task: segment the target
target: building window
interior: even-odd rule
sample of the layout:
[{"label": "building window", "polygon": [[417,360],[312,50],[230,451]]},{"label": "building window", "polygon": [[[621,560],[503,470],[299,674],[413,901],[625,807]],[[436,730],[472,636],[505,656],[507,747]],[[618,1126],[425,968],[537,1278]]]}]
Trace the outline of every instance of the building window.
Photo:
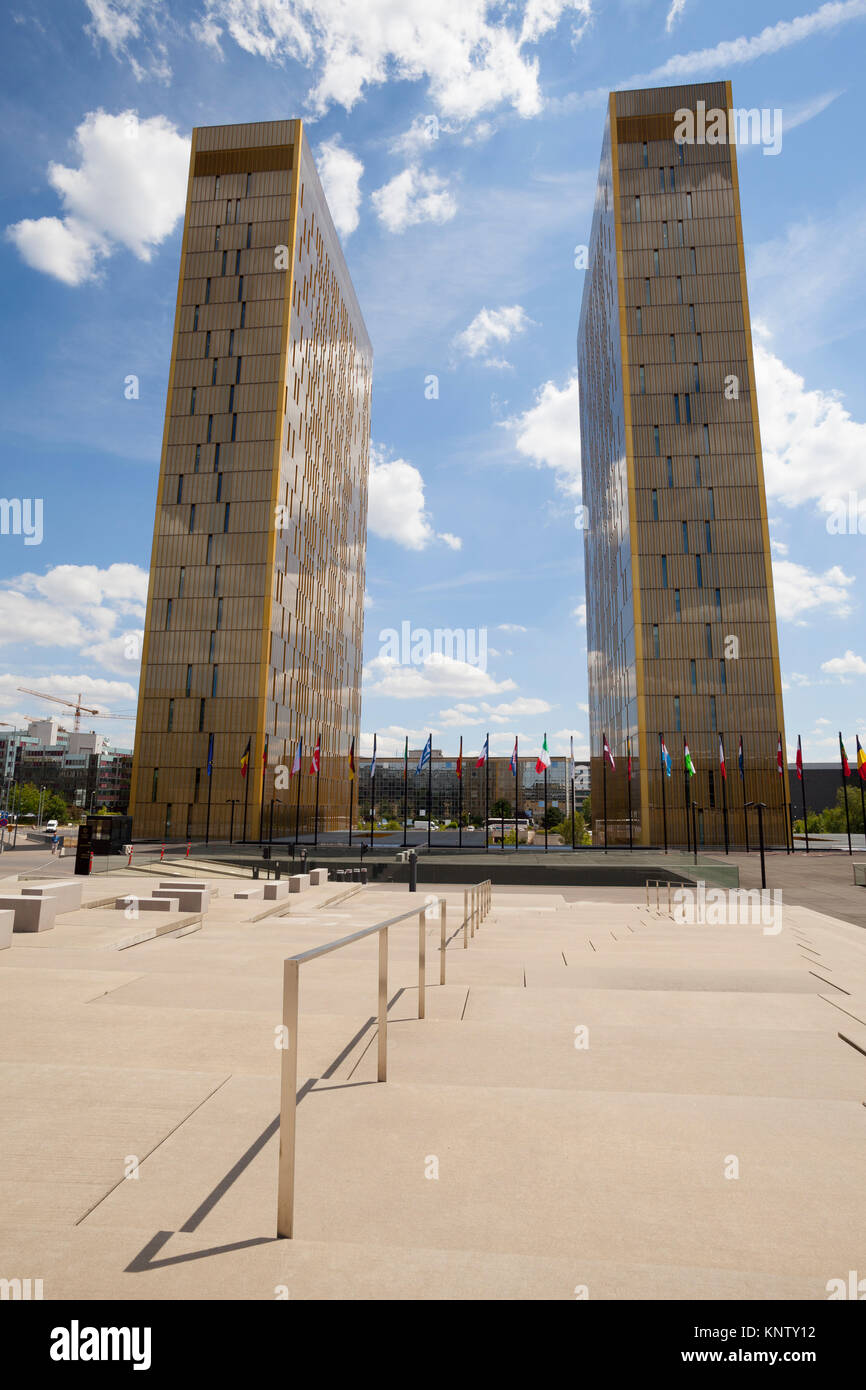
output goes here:
[{"label": "building window", "polygon": [[201,447],[200,444],[197,444],[195,449],[194,468],[194,472],[198,474],[200,462]]},{"label": "building window", "polygon": [[222,482],[223,476],[220,472],[217,476],[217,485],[216,500],[217,502],[221,501]]},{"label": "building window", "polygon": [[677,242],[679,246],[683,246],[684,242],[683,221],[677,221]]},{"label": "building window", "polygon": [[182,598],[185,579],[185,567],[180,567],[179,571],[178,590],[177,597]]},{"label": "building window", "polygon": [[216,566],[214,572],[214,588],[213,590],[215,596],[219,591],[220,573],[220,566]]},{"label": "building window", "polygon": [[219,471],[219,467],[221,444],[217,442],[214,449],[213,469],[214,473]]},{"label": "building window", "polygon": [[672,463],[672,459],[669,455],[666,459],[667,482],[669,488],[672,488],[674,484]]},{"label": "building window", "polygon": [[228,411],[232,412],[234,408],[234,399],[235,387],[233,383],[230,388]]},{"label": "building window", "polygon": [[651,283],[650,278],[645,278],[645,299],[647,305],[651,304]]},{"label": "building window", "polygon": [[720,588],[716,588],[715,593],[716,619],[721,622],[722,618],[721,591]]},{"label": "building window", "polygon": [[695,247],[690,247],[690,265],[691,273],[695,275],[697,274],[696,258],[696,252]]},{"label": "building window", "polygon": [[696,394],[700,394],[700,380],[698,363],[693,364],[694,370],[693,376],[694,382],[694,390]]},{"label": "building window", "polygon": [[693,304],[689,304],[690,331],[695,333],[695,309]]},{"label": "building window", "polygon": [[644,141],[642,146],[643,162],[643,167],[648,167],[648,145],[646,141]]},{"label": "building window", "polygon": [[660,166],[659,170],[660,182],[660,190],[665,191],[664,167]]},{"label": "building window", "polygon": [[698,488],[702,486],[702,478],[700,456],[694,456],[694,464],[695,484]]},{"label": "building window", "polygon": [[151,798],[152,802],[156,802],[158,793],[158,785],[159,769],[155,767],[153,770],[152,779],[152,794]]},{"label": "building window", "polygon": [[218,358],[214,358],[213,360],[211,385],[213,386],[217,384]]},{"label": "building window", "polygon": [[237,358],[236,375],[235,379],[236,383],[240,383],[242,363],[243,359],[241,355]]},{"label": "building window", "polygon": [[219,630],[222,624],[223,600],[219,597],[217,606],[216,629]]},{"label": "building window", "polygon": [[227,262],[227,251],[224,250],[222,253],[221,268],[221,275],[225,276],[226,272]]},{"label": "building window", "polygon": [[[709,806],[712,810],[715,806],[715,783],[714,772],[711,768],[708,772]],[[711,729],[716,730],[715,715],[715,703],[714,698],[711,698]]]},{"label": "building window", "polygon": [[658,494],[656,489],[652,489],[652,514],[654,522],[658,522],[659,518],[658,499]]},{"label": "building window", "polygon": [[195,513],[196,509],[195,504],[191,504],[190,509],[188,531],[190,533],[194,530],[195,522]]},{"label": "building window", "polygon": [[216,664],[213,668],[212,685],[212,689],[211,693],[212,697],[216,697],[218,685],[218,672],[219,668]]},{"label": "building window", "polygon": [[226,502],[225,507],[224,522],[223,531],[228,533],[229,527],[230,504]]},{"label": "building window", "polygon": [[241,256],[241,251],[239,247],[236,252],[235,269],[235,273],[237,276],[240,272]]},{"label": "building window", "polygon": [[681,166],[685,165],[684,164],[684,144],[680,143],[678,146],[678,161]]},{"label": "building window", "polygon": [[636,330],[638,335],[642,335],[642,311],[639,305],[636,309],[636,322],[637,328]]},{"label": "building window", "polygon": [[219,249],[220,241],[220,231],[221,229],[219,224],[216,224],[215,230],[214,249]]},{"label": "building window", "polygon": [[703,433],[704,449],[705,453],[709,455],[710,451],[710,443],[709,428],[707,424],[704,424],[703,429]]},{"label": "building window", "polygon": [[640,394],[646,394],[645,374],[645,370],[643,365],[639,365],[639,384]]},{"label": "building window", "polygon": [[168,703],[167,731],[172,731],[174,714],[174,699],[170,699]]},{"label": "building window", "polygon": [[677,302],[681,305],[683,302],[683,296],[682,281],[681,277],[677,277]]},{"label": "building window", "polygon": [[674,419],[676,424],[680,424],[680,401],[679,394],[675,394],[673,398],[674,402]]},{"label": "building window", "polygon": [[699,589],[703,587],[702,558],[700,554],[696,554],[696,582]]},{"label": "building window", "polygon": [[213,420],[213,416],[211,413],[208,417],[206,440],[207,444],[211,442],[212,434]]},{"label": "building window", "polygon": [[672,362],[676,362],[676,340],[674,334],[670,334],[669,337],[670,357]]},{"label": "building window", "polygon": [[208,661],[211,665],[215,658],[215,639],[216,635],[215,631],[211,631],[210,636]]},{"label": "building window", "polygon": [[669,186],[671,191],[675,191],[675,183],[674,168],[670,166],[669,173],[670,178],[669,181]]},{"label": "building window", "polygon": [[699,333],[697,336],[697,352],[698,362],[703,362],[702,343],[702,337]]},{"label": "building window", "polygon": [[640,196],[635,196],[634,203],[635,222],[640,222],[641,218]]},{"label": "building window", "polygon": [[166,805],[166,812],[164,834],[165,839],[170,839],[172,820],[172,813],[173,807],[171,802]]},{"label": "building window", "polygon": [[205,304],[209,304],[210,300],[211,280],[208,276],[206,283]]},{"label": "building window", "polygon": [[676,589],[674,595],[675,620],[679,623],[682,621],[680,589]]},{"label": "building window", "polygon": [[653,624],[653,646],[655,658],[660,658],[660,653],[659,628],[658,624]]},{"label": "building window", "polygon": [[236,437],[237,415],[233,413],[232,417],[231,434],[230,438],[231,442],[236,442]]},{"label": "building window", "polygon": [[714,502],[714,492],[712,488],[708,488],[710,520],[715,519]]},{"label": "building window", "polygon": [[220,176],[216,175],[215,180],[214,198],[219,197],[220,185]]},{"label": "building window", "polygon": [[682,528],[682,532],[683,554],[689,554],[688,539],[688,525],[686,521],[681,522]]},{"label": "building window", "polygon": [[238,289],[238,293],[237,298],[239,302],[243,300],[243,276],[240,276],[239,279]]},{"label": "building window", "polygon": [[199,324],[199,305],[196,305],[194,310],[193,327],[193,331],[197,331]]},{"label": "building window", "polygon": [[690,425],[692,418],[691,413],[690,394],[686,393],[684,398],[685,402],[685,422]]},{"label": "building window", "polygon": [[204,728],[205,712],[205,708],[206,702],[204,697],[200,697],[198,730],[202,732]]},{"label": "building window", "polygon": [[192,665],[187,665],[186,686],[186,695],[188,698],[191,694],[192,672]]},{"label": "building window", "polygon": [[663,248],[667,249],[669,244],[668,237],[668,223],[665,221],[662,226],[663,238]]},{"label": "building window", "polygon": [[190,405],[189,414],[194,416],[195,412],[197,387],[191,387]]},{"label": "building window", "polygon": [[207,359],[210,355],[211,331],[209,329],[206,334],[205,342],[204,355]]},{"label": "building window", "polygon": [[183,484],[183,480],[184,474],[178,475],[176,501],[178,504],[182,502]]},{"label": "building window", "polygon": [[726,691],[726,665],[725,660],[721,660],[719,664],[720,670],[720,684],[723,692]]},{"label": "building window", "polygon": [[691,689],[693,693],[696,693],[697,689],[696,661],[692,658],[689,663],[690,667],[690,679]]},{"label": "building window", "polygon": [[660,442],[659,429],[658,425],[654,425],[653,429],[654,435],[654,450],[655,456],[660,456]]},{"label": "building window", "polygon": [[251,245],[252,231],[252,224],[248,224],[247,228],[246,249],[250,249]]},{"label": "building window", "polygon": [[680,696],[675,696],[674,702],[675,732],[681,732]]},{"label": "building window", "polygon": [[668,589],[668,575],[667,556],[662,554],[661,559],[661,564],[662,586],[664,589]]},{"label": "building window", "polygon": [[[716,700],[715,696],[710,696],[710,703],[711,729],[717,732],[717,721]],[[712,771],[709,776],[712,778]]]},{"label": "building window", "polygon": [[167,598],[166,607],[165,630],[170,630],[171,625],[172,607],[172,598]]},{"label": "building window", "polygon": [[709,520],[705,520],[705,549],[708,554],[712,553],[711,525]]},{"label": "building window", "polygon": [[657,277],[660,273],[659,253],[657,249],[654,249],[653,253],[654,259],[654,272]]},{"label": "building window", "polygon": [[241,308],[240,329],[244,328],[245,322],[246,303],[244,301]]},{"label": "building window", "polygon": [[233,356],[234,342],[235,330],[231,328],[229,338],[228,355],[229,357]]},{"label": "building window", "polygon": [[711,624],[705,624],[705,629],[707,652],[707,657],[712,658],[713,654],[712,645],[712,631]]},{"label": "building window", "polygon": [[686,194],[686,217],[691,218],[693,214],[692,209],[692,196],[690,192]]},{"label": "building window", "polygon": [[252,178],[252,173],[247,173],[245,191],[245,197],[249,198],[251,196]]},{"label": "building window", "polygon": [[[194,798],[194,802],[197,802],[199,798],[201,774],[201,769],[197,767],[195,771]],[[189,830],[188,832],[188,839],[189,837]]]},{"label": "building window", "polygon": [[211,563],[212,551],[213,535],[209,534],[207,539],[206,558],[206,564]]}]

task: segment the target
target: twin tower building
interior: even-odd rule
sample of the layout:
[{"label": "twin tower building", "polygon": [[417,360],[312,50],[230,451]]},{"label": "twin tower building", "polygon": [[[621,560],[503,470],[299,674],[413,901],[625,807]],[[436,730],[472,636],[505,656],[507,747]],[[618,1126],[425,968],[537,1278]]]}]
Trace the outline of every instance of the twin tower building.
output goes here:
[{"label": "twin tower building", "polygon": [[[148,596],[130,808],[137,838],[256,838],[277,831],[311,828],[315,799],[321,828],[346,829],[349,812],[350,747],[359,734],[372,348],[300,120],[195,129],[193,136]],[[677,141],[674,120],[685,109],[733,107],[729,83],[611,94],[578,335],[594,822],[601,815],[602,737],[625,760],[630,740],[633,778],[628,788],[623,763],[607,776],[609,842],[629,844],[628,804],[634,844],[662,843],[659,737],[663,732],[675,768],[665,792],[669,842],[686,844],[697,801],[704,843],[722,843],[720,740],[745,742],[748,799],[766,802],[770,838],[784,838],[784,806],[776,770],[777,739],[785,734],[734,144]],[[681,739],[688,738],[697,775],[683,781]],[[284,785],[301,740],[301,773]],[[731,792],[730,817],[741,814],[742,796]],[[320,744],[318,786],[309,767]]]}]

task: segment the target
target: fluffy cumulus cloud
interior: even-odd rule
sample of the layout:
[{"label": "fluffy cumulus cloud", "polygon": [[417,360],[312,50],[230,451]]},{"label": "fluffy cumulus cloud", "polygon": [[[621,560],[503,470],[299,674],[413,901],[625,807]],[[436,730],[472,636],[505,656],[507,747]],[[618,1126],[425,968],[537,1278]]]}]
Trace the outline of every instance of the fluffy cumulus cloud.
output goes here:
[{"label": "fluffy cumulus cloud", "polygon": [[415,165],[411,165],[373,193],[372,200],[377,216],[385,228],[394,233],[401,233],[411,226],[427,222],[441,224],[452,219],[457,212],[457,204],[445,181],[434,173],[424,172]]},{"label": "fluffy cumulus cloud", "polygon": [[837,677],[841,680],[845,681],[866,676],[866,660],[848,648],[842,657],[833,658],[822,663],[821,669],[829,675]]},{"label": "fluffy cumulus cloud", "polygon": [[[22,729],[31,717],[57,717],[72,720],[75,711],[64,712],[63,706],[22,693],[22,688],[34,688],[73,702],[81,698],[84,703],[105,713],[126,714],[134,709],[137,694],[135,686],[129,682],[95,677],[83,671],[73,675],[42,672],[38,675],[6,673],[0,675],[0,714],[5,722]],[[110,724],[102,727],[102,732],[124,734],[133,727],[120,724],[114,730]],[[99,718],[83,715],[87,728]]]},{"label": "fluffy cumulus cloud", "polygon": [[755,365],[767,493],[791,508],[812,501],[829,517],[848,507],[849,495],[853,489],[861,494],[860,507],[866,519],[866,423],[854,420],[837,392],[806,388],[804,380],[770,351],[760,329],[754,345]]},{"label": "fluffy cumulus cloud", "polygon": [[53,162],[48,166],[48,181],[60,197],[64,215],[21,220],[5,231],[27,264],[74,287],[94,278],[102,261],[122,245],[142,261],[149,261],[155,249],[170,235],[184,211],[189,160],[189,140],[181,136],[174,125],[161,115],[142,120],[132,109],[115,115],[100,110],[89,113],[75,131],[76,168]]},{"label": "fluffy cumulus cloud", "polygon": [[360,180],[364,171],[364,163],[341,144],[337,136],[319,146],[317,154],[317,167],[334,224],[341,237],[347,237],[358,227],[361,199]]},{"label": "fluffy cumulus cloud", "polygon": [[454,337],[452,345],[457,354],[474,359],[480,358],[486,366],[501,368],[511,365],[502,358],[491,354],[491,348],[501,348],[510,342],[513,337],[525,331],[532,322],[520,304],[492,309],[482,308],[468,326]]},{"label": "fluffy cumulus cloud", "polygon": [[462,540],[450,532],[436,533],[426,507],[423,476],[416,467],[404,459],[388,459],[381,450],[374,447],[371,451],[368,503],[368,528],[376,535],[383,539],[391,540],[407,549],[421,551],[438,539],[453,550],[461,549]]},{"label": "fluffy cumulus cloud", "polygon": [[788,560],[773,560],[773,575],[776,609],[779,620],[803,624],[810,617],[822,612],[841,619],[852,612],[854,577],[845,573],[839,566],[833,566],[822,574],[811,571],[807,567]]},{"label": "fluffy cumulus cloud", "polygon": [[545,382],[536,392],[534,405],[520,415],[503,422],[505,427],[514,431],[516,449],[535,466],[553,468],[558,488],[577,497],[581,490],[579,403],[578,380],[576,371],[561,389],[552,381]]},{"label": "fluffy cumulus cloud", "polygon": [[396,699],[416,699],[422,697],[478,698],[514,689],[515,685],[512,680],[496,681],[491,674],[470,663],[433,651],[422,661],[413,665],[402,665],[394,658],[385,655],[374,658],[364,669],[364,693],[381,695]]},{"label": "fluffy cumulus cloud", "polygon": [[346,4],[345,0],[206,0],[195,32],[204,42],[219,48],[227,36],[245,51],[279,64],[292,59],[315,72],[307,102],[320,115],[335,103],[351,110],[368,88],[393,80],[427,81],[430,99],[441,114],[463,122],[505,104],[527,118],[541,110],[538,63],[532,47],[569,15],[573,32],[580,33],[591,16],[591,0],[529,0],[506,7],[492,0],[367,0],[362,4]]},{"label": "fluffy cumulus cloud", "polygon": [[[3,582],[0,591],[0,644],[25,643],[41,647],[74,648],[97,668],[126,674],[131,681],[137,679],[147,590],[147,572],[132,564],[115,564],[103,569],[90,565],[58,565],[41,574],[27,573]],[[40,685],[40,680],[25,683]]]},{"label": "fluffy cumulus cloud", "polygon": [[[91,17],[86,29],[96,44],[105,42],[115,59],[128,61],[137,80],[151,78],[167,83],[172,75],[164,46],[156,35],[167,14],[162,0],[84,0]],[[134,41],[139,49],[139,57],[131,51]]]}]

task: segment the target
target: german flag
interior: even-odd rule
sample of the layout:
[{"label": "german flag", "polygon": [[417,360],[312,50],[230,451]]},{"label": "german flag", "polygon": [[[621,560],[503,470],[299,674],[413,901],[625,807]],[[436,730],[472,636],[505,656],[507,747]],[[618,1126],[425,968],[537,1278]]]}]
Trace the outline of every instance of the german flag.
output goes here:
[{"label": "german flag", "polygon": [[356,776],[355,761],[355,740],[353,736],[348,756],[349,766],[349,777],[350,783],[354,781]]},{"label": "german flag", "polygon": [[251,736],[248,741],[240,762],[240,769],[242,777],[246,778],[251,754]]}]

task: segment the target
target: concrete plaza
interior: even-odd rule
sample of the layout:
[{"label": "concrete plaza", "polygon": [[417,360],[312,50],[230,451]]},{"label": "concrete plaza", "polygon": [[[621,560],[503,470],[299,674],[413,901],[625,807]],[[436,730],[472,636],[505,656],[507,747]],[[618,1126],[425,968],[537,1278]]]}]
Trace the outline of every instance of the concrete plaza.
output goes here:
[{"label": "concrete plaza", "polygon": [[[860,926],[788,901],[770,924],[684,925],[631,889],[544,891],[496,888],[489,918],[463,949],[463,890],[447,886],[447,984],[439,986],[439,920],[427,921],[427,1018],[418,1020],[416,921],[390,929],[389,1081],[376,1079],[376,937],[302,966],[295,1239],[275,1240],[283,958],[424,904],[401,886],[324,885],[287,901],[234,901],[231,892],[251,881],[220,876],[208,913],[132,920],[104,905],[61,915],[52,932],[16,936],[0,957],[1,1278],[42,1279],[45,1299],[618,1299],[825,1299],[827,1282],[866,1268],[862,1183],[866,1082],[866,936]],[[85,902],[153,889],[156,878],[120,872],[86,881]]]}]

